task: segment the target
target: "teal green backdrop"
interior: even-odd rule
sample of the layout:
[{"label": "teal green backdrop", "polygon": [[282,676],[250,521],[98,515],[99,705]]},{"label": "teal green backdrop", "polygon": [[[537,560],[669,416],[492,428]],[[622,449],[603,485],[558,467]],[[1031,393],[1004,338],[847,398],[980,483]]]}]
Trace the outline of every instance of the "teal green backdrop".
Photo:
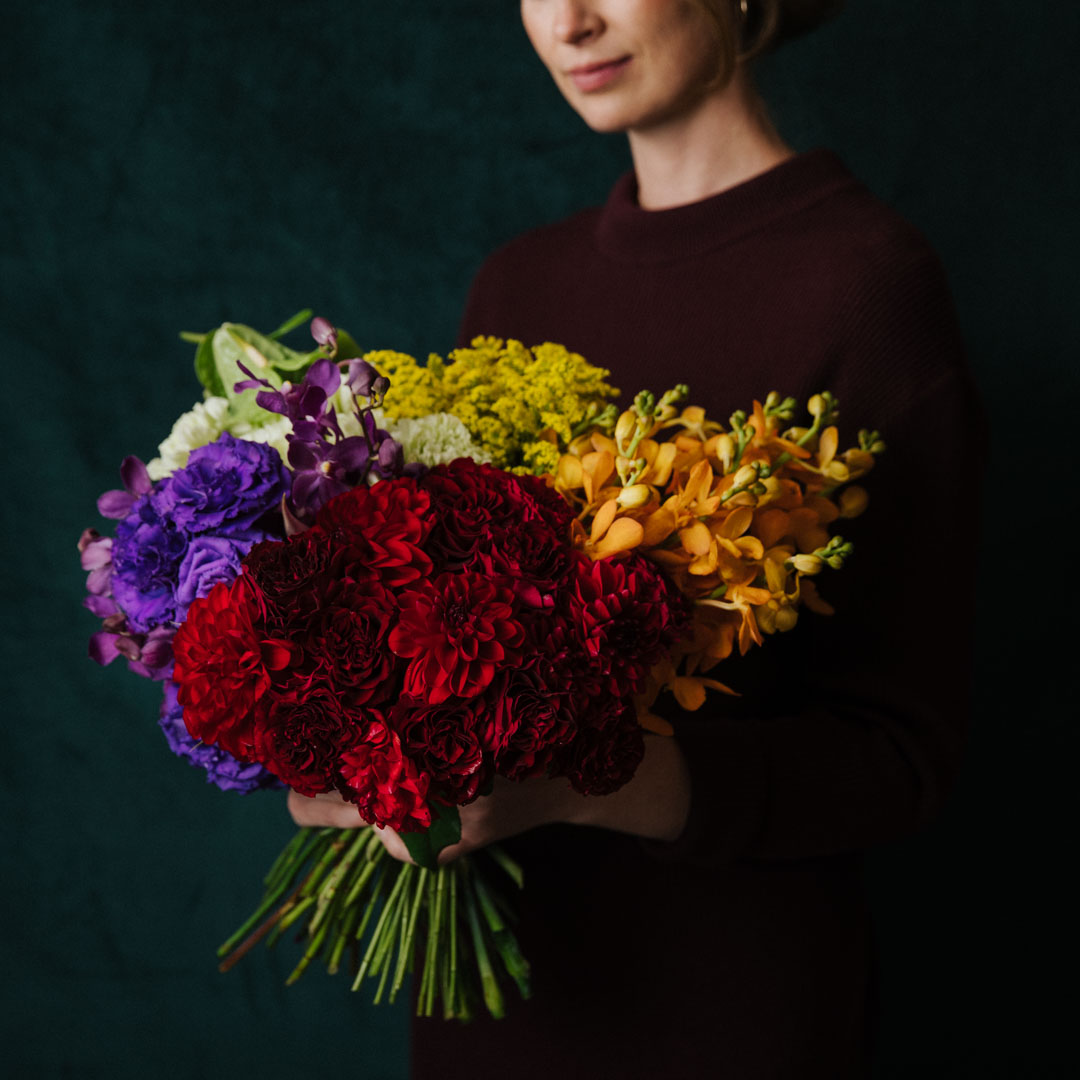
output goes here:
[{"label": "teal green backdrop", "polygon": [[[3,742],[0,760],[4,1009],[0,1015],[2,1071],[16,1077],[286,1077],[314,1073],[396,1080],[407,1075],[407,1016],[401,1008],[374,1009],[316,970],[288,991],[281,984],[294,956],[256,952],[226,976],[215,972],[213,950],[253,901],[259,874],[292,830],[280,795],[229,797],[168,754],[155,724],[157,688],[84,659],[93,619],[84,611],[75,542],[126,453],[148,457],[197,392],[180,329],[203,330],[231,318],[268,329],[303,305],[347,326],[364,343],[425,354],[450,348],[469,279],[487,251],[520,230],[600,200],[628,161],[621,137],[596,137],[566,108],[528,47],[511,0],[121,3],[116,0],[36,0],[4,15],[0,48],[0,352],[9,381],[3,447]],[[1077,399],[1076,253],[1080,178],[1075,148],[1077,5],[1060,2],[850,0],[848,13],[815,37],[788,46],[761,74],[779,126],[797,148],[830,144],[871,187],[925,230],[945,259],[993,431],[985,536],[962,551],[936,550],[932,520],[926,523],[927,648],[950,648],[949,562],[982,558],[977,722],[966,770],[946,815],[925,836],[873,854],[869,868],[880,942],[883,1019],[880,1077],[1051,1077],[1072,1056],[1071,1022],[1055,984],[1070,907],[1064,898],[1075,684],[1068,626],[1071,609],[1065,434]],[[975,462],[947,462],[923,483],[970,484]]]}]

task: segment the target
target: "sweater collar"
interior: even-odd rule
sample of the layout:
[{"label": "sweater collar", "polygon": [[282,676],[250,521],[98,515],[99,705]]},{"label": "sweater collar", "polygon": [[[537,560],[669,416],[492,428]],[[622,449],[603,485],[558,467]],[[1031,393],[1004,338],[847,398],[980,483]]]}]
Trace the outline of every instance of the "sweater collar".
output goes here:
[{"label": "sweater collar", "polygon": [[596,229],[597,242],[604,255],[644,263],[668,262],[693,257],[723,245],[774,220],[800,210],[844,188],[858,183],[835,153],[822,148],[795,155],[768,170],[733,187],[698,202],[663,210],[643,210],[637,203],[637,182],[633,171],[624,174],[615,185],[599,217]]}]

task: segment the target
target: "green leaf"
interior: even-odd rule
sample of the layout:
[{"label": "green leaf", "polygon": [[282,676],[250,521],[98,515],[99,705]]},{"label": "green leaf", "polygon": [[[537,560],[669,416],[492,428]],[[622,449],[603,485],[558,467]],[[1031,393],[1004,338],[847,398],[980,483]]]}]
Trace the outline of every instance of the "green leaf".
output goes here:
[{"label": "green leaf", "polygon": [[213,333],[207,333],[201,337],[196,351],[194,363],[196,376],[209,394],[216,396],[225,396],[224,386],[216,368],[213,344]]},{"label": "green leaf", "polygon": [[236,383],[249,378],[239,366],[242,362],[256,377],[265,379],[275,386],[280,385],[280,380],[271,369],[268,359],[236,332],[235,324],[225,323],[214,332],[212,342],[215,368],[226,395],[232,401],[238,396],[233,388]]},{"label": "green leaf", "polygon": [[267,377],[259,370],[264,364],[274,369],[292,372],[308,366],[322,352],[318,350],[302,353],[287,347],[248,326],[241,324],[225,324],[250,357],[252,362],[245,361],[250,368],[262,377]]},{"label": "green leaf", "polygon": [[276,341],[312,317],[313,311],[309,308],[305,308],[295,314],[284,322],[267,336]]},{"label": "green leaf", "polygon": [[427,831],[400,834],[410,855],[417,864],[429,870],[438,869],[437,856],[444,848],[460,842],[461,830],[460,816],[456,806],[445,807],[437,804],[432,804],[431,808],[433,815],[432,824]]},{"label": "green leaf", "polygon": [[334,357],[337,361],[361,357],[365,352],[347,331],[337,328],[337,349]]}]

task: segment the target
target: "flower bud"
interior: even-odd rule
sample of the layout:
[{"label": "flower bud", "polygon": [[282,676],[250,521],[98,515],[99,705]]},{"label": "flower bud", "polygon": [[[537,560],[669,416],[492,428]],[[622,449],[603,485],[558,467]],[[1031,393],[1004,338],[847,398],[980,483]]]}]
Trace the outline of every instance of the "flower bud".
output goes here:
[{"label": "flower bud", "polygon": [[782,633],[792,630],[798,621],[798,613],[797,609],[789,605],[783,605],[777,613],[775,621],[777,630]]},{"label": "flower bud", "polygon": [[824,567],[824,562],[819,556],[810,554],[797,554],[792,557],[790,561],[796,570],[804,574],[813,576],[821,572]]},{"label": "flower bud", "polygon": [[723,433],[718,436],[716,440],[715,449],[716,456],[720,459],[725,471],[730,465],[735,453],[735,442],[729,434]]},{"label": "flower bud", "polygon": [[754,483],[757,478],[757,470],[753,464],[748,464],[741,467],[736,473],[734,477],[734,487],[742,487]]},{"label": "flower bud", "polygon": [[618,443],[628,442],[631,439],[637,424],[637,418],[633,411],[627,410],[620,415],[615,427],[614,437]]},{"label": "flower bud", "polygon": [[826,400],[822,394],[815,394],[810,399],[807,406],[809,414],[816,419],[824,415],[828,408]]},{"label": "flower bud", "polygon": [[651,492],[648,485],[639,483],[624,487],[617,496],[617,502],[620,507],[627,509],[634,509],[645,505],[651,497]]},{"label": "flower bud", "polygon": [[862,487],[852,486],[845,489],[840,495],[839,504],[841,516],[848,518],[856,518],[864,512],[868,504],[868,494]]},{"label": "flower bud", "polygon": [[337,337],[336,330],[330,322],[322,317],[315,317],[310,324],[310,332],[317,344],[328,347],[333,351],[337,345]]}]

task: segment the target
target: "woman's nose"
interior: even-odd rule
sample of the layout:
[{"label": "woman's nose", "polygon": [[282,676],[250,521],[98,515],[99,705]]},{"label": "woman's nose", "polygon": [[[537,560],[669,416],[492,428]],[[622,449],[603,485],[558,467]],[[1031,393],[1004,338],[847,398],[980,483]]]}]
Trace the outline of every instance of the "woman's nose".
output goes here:
[{"label": "woman's nose", "polygon": [[603,19],[596,9],[596,5],[588,0],[553,0],[555,7],[552,29],[555,37],[562,42],[573,44],[585,41],[597,35],[603,27]]}]

